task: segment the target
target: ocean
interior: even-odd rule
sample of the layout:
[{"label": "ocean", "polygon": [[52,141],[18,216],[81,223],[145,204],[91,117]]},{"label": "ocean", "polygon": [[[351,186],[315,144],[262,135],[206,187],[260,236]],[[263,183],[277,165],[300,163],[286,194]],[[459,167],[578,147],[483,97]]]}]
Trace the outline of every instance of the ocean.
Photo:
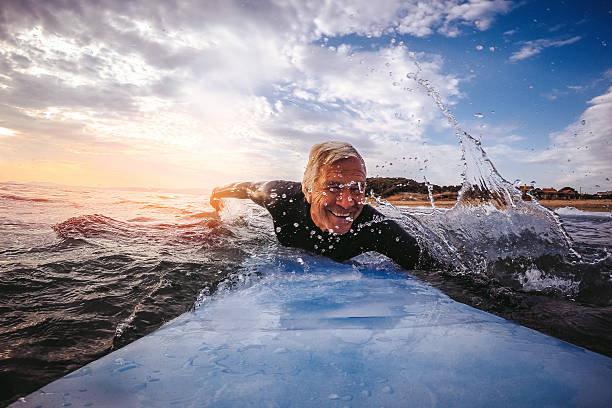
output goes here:
[{"label": "ocean", "polygon": [[[276,240],[268,212],[247,201],[229,199],[221,215],[214,212],[208,203],[208,189],[187,191],[108,189],[36,184],[0,183],[0,403],[1,407],[59,377],[149,333],[192,307],[229,280],[258,278],[240,275],[241,264],[279,251],[300,257],[301,251],[282,248]],[[424,208],[395,208],[381,201],[379,209],[405,226],[440,262],[438,269],[405,271],[438,288],[452,298],[599,353],[612,357],[612,213],[588,213],[565,207],[553,213],[536,206],[501,209],[489,204],[459,206],[451,210]],[[383,266],[389,261],[371,252],[348,262]]]}]

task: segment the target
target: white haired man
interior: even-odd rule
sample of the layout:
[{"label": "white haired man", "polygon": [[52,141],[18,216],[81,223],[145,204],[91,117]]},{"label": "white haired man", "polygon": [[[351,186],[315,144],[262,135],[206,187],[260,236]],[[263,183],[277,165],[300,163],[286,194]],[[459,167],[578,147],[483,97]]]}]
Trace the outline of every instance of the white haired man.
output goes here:
[{"label": "white haired man", "polygon": [[386,255],[405,269],[414,269],[418,262],[421,251],[416,240],[394,221],[388,219],[365,202],[366,167],[363,159],[354,147],[347,143],[332,141],[316,144],[312,147],[302,183],[286,181],[251,182],[237,183],[214,189],[210,198],[211,205],[218,211],[221,204],[220,199],[226,197],[250,199],[268,210],[272,216],[277,238],[282,245],[304,249],[339,261],[343,261],[365,252],[374,251]]}]

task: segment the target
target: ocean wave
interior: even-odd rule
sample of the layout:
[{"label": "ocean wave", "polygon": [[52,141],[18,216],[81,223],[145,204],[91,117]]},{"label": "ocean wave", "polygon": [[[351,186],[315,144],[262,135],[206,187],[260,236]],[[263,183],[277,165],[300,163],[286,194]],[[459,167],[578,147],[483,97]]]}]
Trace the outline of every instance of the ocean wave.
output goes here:
[{"label": "ocean wave", "polygon": [[19,196],[11,194],[0,194],[0,199],[9,200],[21,201],[34,202],[54,202],[55,200],[37,197],[27,197]]},{"label": "ocean wave", "polygon": [[612,217],[612,212],[596,212],[584,211],[571,206],[563,207],[553,210],[556,214],[564,216],[586,216],[608,218]]},{"label": "ocean wave", "polygon": [[146,217],[142,216],[144,217],[137,217],[127,220],[129,222],[151,222],[155,221],[155,219],[151,217]]},{"label": "ocean wave", "polygon": [[95,214],[91,215],[85,215],[74,217],[52,227],[60,239],[65,239],[69,238],[98,237],[106,235],[114,237],[121,236],[127,237],[134,234],[133,228],[128,224],[100,214]]},{"label": "ocean wave", "polygon": [[530,291],[545,292],[557,290],[561,291],[563,294],[572,295],[578,291],[579,282],[569,279],[564,279],[558,276],[551,276],[536,268],[529,268],[519,277],[519,281],[522,285],[524,290]]},{"label": "ocean wave", "polygon": [[185,210],[185,209],[172,206],[163,205],[157,204],[149,204],[142,206],[141,209],[150,210],[154,210],[162,212],[177,212],[183,214],[191,214],[192,212],[188,210]]},{"label": "ocean wave", "polygon": [[183,223],[154,223],[155,219],[150,217],[137,217],[124,222],[101,214],[75,216],[52,227],[56,234],[62,241],[57,245],[66,247],[89,244],[96,244],[96,239],[119,241],[124,240],[124,244],[142,244],[150,249],[158,246],[177,245],[181,247],[185,245],[197,245],[191,247],[192,251],[202,245],[213,248],[223,244],[231,244],[226,240],[237,237],[231,227],[222,223],[218,217],[200,218],[197,222]]}]

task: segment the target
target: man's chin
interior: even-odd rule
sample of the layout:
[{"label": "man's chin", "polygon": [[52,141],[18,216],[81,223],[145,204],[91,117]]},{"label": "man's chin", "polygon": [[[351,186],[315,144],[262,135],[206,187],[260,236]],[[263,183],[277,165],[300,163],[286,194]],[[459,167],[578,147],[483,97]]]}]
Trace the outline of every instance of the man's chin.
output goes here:
[{"label": "man's chin", "polygon": [[333,227],[330,229],[332,229],[334,233],[342,235],[343,234],[347,233],[350,229],[352,225],[352,221],[349,221],[344,218],[334,217],[335,219],[332,223]]},{"label": "man's chin", "polygon": [[342,235],[346,233],[350,230],[350,225],[346,226],[348,227],[337,226],[333,228],[334,233],[339,234],[337,235]]}]

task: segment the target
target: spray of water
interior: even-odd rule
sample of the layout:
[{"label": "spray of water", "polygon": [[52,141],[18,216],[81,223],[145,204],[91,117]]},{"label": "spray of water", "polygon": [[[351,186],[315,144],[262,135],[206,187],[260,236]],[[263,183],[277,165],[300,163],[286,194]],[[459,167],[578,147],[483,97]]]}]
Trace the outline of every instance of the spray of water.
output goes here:
[{"label": "spray of water", "polygon": [[569,271],[558,274],[552,278],[536,264],[544,257],[551,257],[566,265],[578,264],[581,258],[557,215],[539,204],[536,200],[524,201],[519,190],[500,175],[479,141],[461,128],[457,120],[443,102],[441,96],[428,80],[421,76],[421,65],[414,59],[415,71],[407,74],[406,78],[415,82],[417,88],[425,92],[439,109],[455,132],[462,154],[462,185],[456,204],[449,210],[436,209],[430,185],[427,181],[432,210],[412,213],[395,207],[378,197],[377,203],[390,209],[409,231],[415,235],[434,257],[450,265],[456,273],[485,274],[506,281],[510,281],[526,290],[539,288],[534,279],[550,282],[558,282],[560,288],[569,292],[577,287],[579,279]]}]

